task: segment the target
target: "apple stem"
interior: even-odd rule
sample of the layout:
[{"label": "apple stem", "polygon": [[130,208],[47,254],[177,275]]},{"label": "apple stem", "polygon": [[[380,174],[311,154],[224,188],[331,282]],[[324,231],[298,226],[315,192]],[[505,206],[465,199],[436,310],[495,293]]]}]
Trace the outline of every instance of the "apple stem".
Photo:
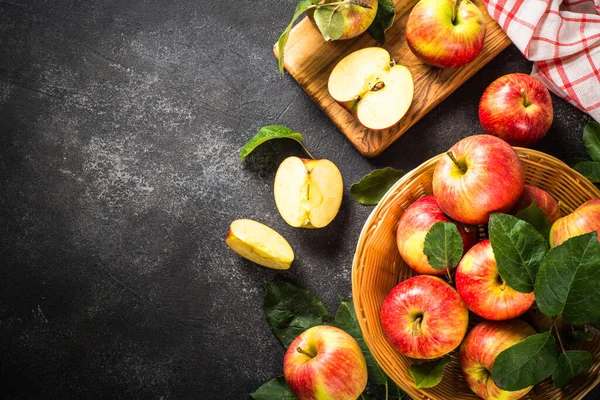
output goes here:
[{"label": "apple stem", "polygon": [[414,336],[415,337],[420,335],[420,326],[422,319],[422,317],[418,317],[414,322],[412,332],[412,336]]},{"label": "apple stem", "polygon": [[455,3],[455,8],[454,6],[452,20],[453,25],[455,25],[458,13],[458,9],[462,1],[463,0],[457,0]]},{"label": "apple stem", "polygon": [[532,104],[530,101],[524,88],[521,88],[520,91],[523,97],[523,105],[526,107],[530,106]]},{"label": "apple stem", "polygon": [[317,355],[313,355],[304,350],[300,347],[297,347],[296,351],[311,358],[313,358]]},{"label": "apple stem", "polygon": [[447,154],[453,162],[463,173],[463,174],[467,172],[466,169],[461,166],[458,162],[454,155],[451,151],[449,151],[445,154]]},{"label": "apple stem", "polygon": [[451,284],[453,283],[452,276],[449,269],[446,269],[446,273],[449,283]]}]

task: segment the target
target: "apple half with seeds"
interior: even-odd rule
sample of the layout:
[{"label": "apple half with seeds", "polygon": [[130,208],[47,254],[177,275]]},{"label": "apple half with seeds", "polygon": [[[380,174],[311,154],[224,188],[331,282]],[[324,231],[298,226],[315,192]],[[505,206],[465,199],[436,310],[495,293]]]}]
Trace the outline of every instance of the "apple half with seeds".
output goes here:
[{"label": "apple half with seeds", "polygon": [[395,63],[391,58],[387,50],[379,47],[370,47],[353,52],[341,60],[334,68],[329,77],[328,88],[330,95],[343,107],[355,116],[360,123],[368,129],[381,130],[389,128],[396,124],[407,112],[412,102],[414,90],[414,83],[410,71],[404,66]]},{"label": "apple half with seeds", "polygon": [[230,248],[243,257],[260,265],[270,268],[280,270],[285,270],[289,268],[294,258],[294,254],[290,245],[281,235],[271,228],[263,224],[253,220],[245,219],[240,219],[232,222],[226,239],[226,243]]},{"label": "apple half with seeds", "polygon": [[281,215],[286,222],[293,227],[320,228],[329,224],[335,217],[339,210],[343,195],[343,183],[340,171],[330,160],[324,160],[303,159],[296,157],[288,157],[280,165],[277,171],[274,184],[274,194],[276,205]]}]

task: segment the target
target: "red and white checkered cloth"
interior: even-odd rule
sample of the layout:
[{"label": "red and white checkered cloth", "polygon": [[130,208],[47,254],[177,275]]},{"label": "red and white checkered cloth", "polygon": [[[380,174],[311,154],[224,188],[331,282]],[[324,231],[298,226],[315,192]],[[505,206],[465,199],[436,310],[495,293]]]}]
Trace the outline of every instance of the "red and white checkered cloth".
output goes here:
[{"label": "red and white checkered cloth", "polygon": [[484,0],[489,13],[498,23],[528,60],[535,61],[532,74],[547,86],[550,90],[589,114],[597,121],[600,121],[600,0]]}]

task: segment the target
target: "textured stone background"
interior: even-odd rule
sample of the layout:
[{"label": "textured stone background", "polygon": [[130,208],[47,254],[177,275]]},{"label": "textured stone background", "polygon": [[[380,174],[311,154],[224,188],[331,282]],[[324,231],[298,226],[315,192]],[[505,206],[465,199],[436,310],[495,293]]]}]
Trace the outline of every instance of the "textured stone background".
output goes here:
[{"label": "textured stone background", "polygon": [[[268,379],[282,373],[283,349],[271,334],[261,311],[264,284],[279,279],[292,281],[317,293],[333,311],[339,296],[349,296],[351,260],[359,232],[371,209],[354,203],[346,191],[340,214],[329,227],[319,230],[297,230],[286,225],[276,211],[271,187],[278,163],[287,156],[303,154],[294,142],[268,143],[241,164],[238,159],[239,148],[265,124],[282,123],[304,133],[306,146],[318,157],[329,158],[340,167],[347,187],[372,169],[389,165],[408,170],[450,147],[457,140],[480,131],[476,110],[479,97],[490,81],[506,73],[531,69],[515,48],[509,48],[401,138],[381,156],[371,161],[361,157],[289,76],[280,77],[270,48],[290,18],[295,1],[167,0],[92,1],[0,0],[0,392],[2,398],[166,398],[242,399]],[[230,221],[240,217],[258,219],[282,233],[295,248],[297,260],[288,272],[265,270],[238,257],[225,246],[224,239]],[[560,157],[585,155],[580,135],[588,117],[555,97],[555,124],[538,148]]]}]

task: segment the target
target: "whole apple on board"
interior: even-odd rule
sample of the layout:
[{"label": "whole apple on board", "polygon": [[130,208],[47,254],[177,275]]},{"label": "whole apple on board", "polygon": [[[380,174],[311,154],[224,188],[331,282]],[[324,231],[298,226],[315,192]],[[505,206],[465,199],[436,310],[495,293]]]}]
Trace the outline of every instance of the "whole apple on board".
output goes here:
[{"label": "whole apple on board", "polygon": [[[438,222],[452,222],[442,211],[439,207],[434,196],[426,196],[412,203],[403,213],[398,223],[397,236],[396,235],[398,249],[400,254],[409,267],[421,274],[439,275],[441,276],[447,274],[447,269],[439,271],[431,267],[428,261],[428,257],[423,253],[425,237],[433,225]],[[477,242],[479,233],[476,227],[471,227],[468,232],[461,224],[456,224],[463,241],[464,251],[466,251]]]},{"label": "whole apple on board", "polygon": [[588,201],[581,205],[572,213],[556,220],[551,227],[549,240],[551,248],[557,246],[572,237],[595,231],[600,232],[600,199],[596,198]]},{"label": "whole apple on board", "polygon": [[408,45],[414,54],[423,61],[434,66],[442,68],[454,68],[464,66],[478,56],[482,51],[485,39],[486,27],[484,16],[477,6],[469,0],[421,0],[413,7],[406,24],[406,37]]},{"label": "whole apple on board", "polygon": [[315,326],[301,333],[290,345],[285,354],[283,367],[285,380],[292,391],[300,400],[326,400],[330,399],[343,400],[356,400],[365,389],[367,382],[367,368],[364,356],[358,344],[349,334],[338,328],[330,326]]},{"label": "whole apple on board", "polygon": [[[377,13],[378,5],[378,0],[361,0],[361,6],[355,2],[347,0],[337,6],[337,11],[343,21],[343,29],[340,37],[334,40],[343,40],[353,38],[365,32],[373,22]],[[322,4],[335,3],[340,3],[340,0],[325,0],[320,3],[317,9],[310,9],[307,13],[310,20],[323,32],[315,20],[314,14],[319,12],[318,8],[323,9]],[[330,39],[324,36],[325,41]]]},{"label": "whole apple on board", "polygon": [[526,395],[532,387],[512,392],[502,390],[493,382],[491,375],[496,357],[504,350],[520,342],[530,336],[536,334],[535,330],[526,322],[519,320],[511,320],[500,322],[482,322],[475,326],[469,333],[462,344],[460,350],[460,364],[468,384],[472,391],[485,400],[516,400]]},{"label": "whole apple on board", "polygon": [[454,350],[461,342],[466,334],[468,323],[468,311],[455,289],[438,277],[426,275],[420,275],[408,279],[398,284],[388,295],[384,301],[380,316],[383,331],[389,343],[398,351],[408,357],[423,359],[431,359],[440,357]]},{"label": "whole apple on board", "polygon": [[432,181],[433,193],[442,211],[451,218],[462,223],[474,225],[487,223],[492,212],[509,212],[521,196],[524,186],[524,171],[520,159],[512,147],[502,139],[490,135],[482,134],[467,137],[456,143],[438,162],[434,171]]},{"label": "whole apple on board", "polygon": [[479,104],[479,118],[483,129],[486,133],[500,137],[513,146],[529,146],[540,140],[549,130],[553,120],[553,109],[551,97],[549,91],[540,81],[533,77],[522,73],[514,73],[500,77],[489,85],[484,92]]},{"label": "whole apple on board", "polygon": [[327,160],[302,159],[297,157],[288,157],[280,165],[275,176],[274,189],[274,196],[277,208],[285,221],[293,227],[318,228],[328,225],[336,216],[341,205],[343,194],[343,183],[340,171],[331,161]]},{"label": "whole apple on board", "polygon": [[510,213],[515,214],[519,211],[524,209],[530,206],[534,200],[539,207],[543,210],[548,220],[549,224],[551,224],[562,216],[558,202],[547,192],[539,188],[529,185],[525,185],[521,196]]},{"label": "whole apple on board", "polygon": [[411,73],[407,68],[392,61],[389,54],[385,49],[378,47],[370,47],[353,52],[341,60],[333,69],[328,79],[328,91],[335,101],[356,117],[359,122],[367,128],[375,130],[387,129],[396,124],[406,113],[413,99],[414,86]]},{"label": "whole apple on board", "polygon": [[506,320],[520,316],[530,308],[535,299],[534,293],[521,293],[508,286],[499,274],[490,240],[486,239],[473,246],[464,256],[457,267],[455,279],[458,292],[462,300],[471,311],[484,318],[491,320]]}]

